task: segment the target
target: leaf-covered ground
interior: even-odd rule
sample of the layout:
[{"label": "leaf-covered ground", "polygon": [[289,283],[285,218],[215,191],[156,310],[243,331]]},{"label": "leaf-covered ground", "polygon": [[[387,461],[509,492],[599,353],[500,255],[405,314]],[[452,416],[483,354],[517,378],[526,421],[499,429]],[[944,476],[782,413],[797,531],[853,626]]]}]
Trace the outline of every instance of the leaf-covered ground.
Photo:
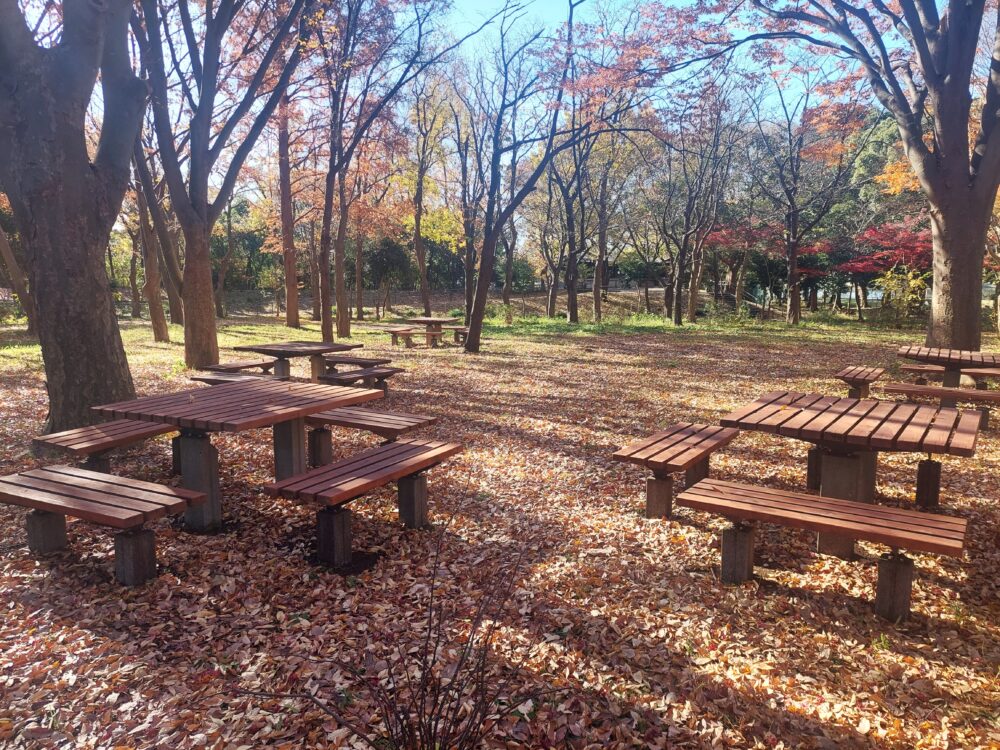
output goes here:
[{"label": "leaf-covered ground", "polygon": [[[727,411],[775,387],[842,392],[829,375],[848,363],[895,367],[894,348],[917,338],[915,332],[873,333],[856,327],[811,325],[798,332],[775,326],[674,331],[607,329],[571,336],[545,326],[493,332],[479,356],[466,355],[455,347],[390,351],[407,373],[394,379],[385,407],[438,415],[427,435],[465,443],[466,452],[430,474],[432,531],[407,531],[398,523],[391,490],[354,503],[356,548],[379,554],[374,568],[345,578],[311,563],[314,508],[265,497],[259,487],[270,478],[271,444],[267,430],[217,437],[228,528],[216,536],[192,535],[164,520],[155,524],[161,573],[153,583],[128,591],[112,579],[112,535],[108,529],[73,522],[68,551],[39,561],[27,553],[21,509],[0,506],[0,747],[147,748],[350,748],[348,732],[313,705],[245,696],[239,689],[288,692],[323,689],[360,717],[369,709],[335,662],[384,653],[394,640],[422,632],[432,559],[442,533],[442,596],[471,603],[493,575],[522,554],[515,594],[503,617],[501,658],[526,658],[525,684],[551,692],[501,724],[491,742],[495,747],[914,747],[1000,747],[1000,508],[998,421],[984,434],[975,459],[944,459],[943,509],[970,519],[969,552],[963,561],[918,554],[913,619],[898,628],[876,618],[871,608],[879,547],[862,545],[865,558],[853,564],[813,554],[811,534],[768,527],[761,536],[755,581],[736,587],[718,583],[718,518],[682,509],[671,522],[642,518],[644,472],[609,459],[614,448],[675,420],[715,421]],[[0,471],[7,473],[41,463],[27,450],[47,411],[38,350],[7,331],[0,380]],[[713,460],[714,475],[793,489],[804,486],[805,444],[746,433]],[[188,387],[180,345],[150,345],[147,328],[127,323],[125,333],[138,390],[144,394]],[[113,463],[117,473],[170,483],[168,443],[161,438],[126,452]],[[913,494],[917,454],[884,456],[878,473],[881,502],[906,505]],[[319,336],[314,329],[292,336],[269,320],[242,320],[224,328],[222,344]],[[349,455],[377,439],[343,429],[335,433],[337,455]],[[364,333],[365,352],[389,353],[387,335]]]}]

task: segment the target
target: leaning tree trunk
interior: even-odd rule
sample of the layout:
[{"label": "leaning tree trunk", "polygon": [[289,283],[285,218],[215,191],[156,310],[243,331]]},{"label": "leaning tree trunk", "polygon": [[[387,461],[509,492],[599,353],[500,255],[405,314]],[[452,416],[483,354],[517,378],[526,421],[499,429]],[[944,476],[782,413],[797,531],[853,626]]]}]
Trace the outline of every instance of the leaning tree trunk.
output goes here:
[{"label": "leaning tree trunk", "polygon": [[480,348],[482,327],[485,317],[488,296],[492,280],[492,272],[495,261],[496,248],[499,240],[498,231],[494,231],[485,237],[479,260],[479,275],[476,281],[475,294],[471,312],[465,346],[465,351],[473,353],[479,352]]},{"label": "leaning tree trunk", "polygon": [[141,317],[141,299],[137,281],[138,265],[138,257],[139,253],[137,239],[135,235],[130,234],[131,249],[132,249],[129,266],[129,280],[131,299],[131,317],[137,319]]},{"label": "leaning tree trunk", "polygon": [[215,315],[210,244],[211,227],[206,224],[195,224],[184,227],[185,247],[185,260],[183,274],[183,290],[185,345],[185,362],[188,368],[196,369],[219,363],[219,355]]},{"label": "leaning tree trunk", "polygon": [[281,98],[278,110],[278,151],[280,210],[286,308],[286,327],[300,328],[296,249],[294,243],[294,223],[290,169],[289,104],[287,94]]},{"label": "leaning tree trunk", "polygon": [[474,297],[476,284],[475,273],[475,258],[476,260],[474,240],[467,233],[465,250],[463,259],[464,271],[465,310],[464,325],[468,326],[471,320],[474,303]]}]

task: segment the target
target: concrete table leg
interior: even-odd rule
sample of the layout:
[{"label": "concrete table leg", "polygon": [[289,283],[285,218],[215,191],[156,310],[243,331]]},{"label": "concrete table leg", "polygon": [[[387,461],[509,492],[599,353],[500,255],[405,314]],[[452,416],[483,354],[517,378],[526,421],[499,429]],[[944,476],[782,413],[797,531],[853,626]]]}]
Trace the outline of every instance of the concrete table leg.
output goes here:
[{"label": "concrete table leg", "polygon": [[707,457],[687,468],[685,475],[685,486],[689,488],[698,482],[709,477],[710,472],[709,463],[709,458]]},{"label": "concrete table leg", "polygon": [[753,570],[755,531],[754,525],[746,523],[736,523],[722,531],[721,550],[721,579],[723,583],[741,583],[752,578]]},{"label": "concrete table leg", "polygon": [[319,382],[319,376],[323,375],[327,373],[327,366],[323,355],[311,355],[310,358],[311,382]]},{"label": "concrete table leg", "polygon": [[222,506],[219,485],[218,460],[218,451],[212,444],[207,434],[198,432],[182,433],[179,438],[179,450],[183,472],[181,483],[186,488],[206,493],[207,497],[205,503],[189,508],[185,511],[185,522],[189,529],[200,531],[216,531],[222,526]]},{"label": "concrete table leg", "polygon": [[136,529],[115,534],[115,571],[116,579],[125,586],[138,586],[151,579],[156,577],[155,537],[153,531],[146,529]]},{"label": "concrete table leg", "polygon": [[821,486],[821,479],[822,449],[818,447],[812,447],[807,452],[807,468],[806,487],[810,490],[819,491]]},{"label": "concrete table leg", "polygon": [[670,475],[647,477],[646,490],[646,505],[645,512],[646,518],[669,518],[672,514],[673,480]]},{"label": "concrete table leg", "polygon": [[95,454],[88,456],[84,462],[82,467],[88,470],[103,473],[110,473],[110,457],[105,453],[100,454]]},{"label": "concrete table leg", "polygon": [[328,427],[313,428],[308,435],[308,446],[309,466],[314,468],[326,465],[332,462],[333,458],[332,449],[332,433]]},{"label": "concrete table leg", "polygon": [[304,417],[275,424],[273,428],[274,464],[275,479],[279,481],[305,472],[307,467],[305,424]]},{"label": "concrete table leg", "polygon": [[171,469],[172,474],[179,476],[183,474],[181,458],[180,435],[171,438],[171,456],[172,460]]},{"label": "concrete table leg", "polygon": [[940,494],[941,463],[931,459],[923,459],[918,464],[916,491],[916,505],[922,509],[933,509],[938,507]]},{"label": "concrete table leg", "polygon": [[320,561],[334,567],[341,567],[350,563],[352,558],[352,544],[351,511],[342,506],[324,508],[317,513],[317,556]]},{"label": "concrete table leg", "polygon": [[900,622],[908,618],[910,611],[911,596],[914,567],[913,561],[899,553],[893,553],[882,556],[878,562],[878,575],[876,587],[875,610],[877,615],[892,622]]},{"label": "concrete table leg", "polygon": [[33,554],[40,555],[49,554],[67,546],[66,517],[62,514],[37,510],[33,510],[27,514],[26,523],[27,540],[29,549]]},{"label": "concrete table leg", "polygon": [[274,367],[274,373],[275,377],[286,378],[290,376],[290,360],[283,358],[279,358],[275,360]]},{"label": "concrete table leg", "polygon": [[[946,369],[943,375],[943,380],[942,385],[945,387],[960,387],[961,383],[961,374],[960,370]],[[941,407],[955,407],[958,403],[953,399],[941,399]]]},{"label": "concrete table leg", "polygon": [[849,385],[848,396],[850,398],[861,399],[868,398],[870,394],[870,389],[869,384],[865,383]]},{"label": "concrete table leg", "polygon": [[416,475],[404,476],[398,480],[398,508],[400,518],[407,528],[416,529],[423,528],[428,525],[428,501],[427,480],[426,475]]},{"label": "concrete table leg", "polygon": [[[873,504],[875,497],[877,452],[869,451],[848,455],[835,454],[823,451],[821,463],[821,481],[820,492],[822,496],[851,500]],[[822,554],[830,554],[846,560],[854,559],[854,539],[845,535],[817,533],[817,551]]]}]

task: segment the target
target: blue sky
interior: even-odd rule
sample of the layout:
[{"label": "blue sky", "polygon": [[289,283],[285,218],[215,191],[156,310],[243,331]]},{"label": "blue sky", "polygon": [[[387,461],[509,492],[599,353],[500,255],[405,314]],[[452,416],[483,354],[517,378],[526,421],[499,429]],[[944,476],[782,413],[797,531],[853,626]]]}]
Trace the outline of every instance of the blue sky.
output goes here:
[{"label": "blue sky", "polygon": [[[503,6],[503,0],[453,0],[453,9],[452,13],[455,23],[454,33],[461,33],[477,26]],[[526,5],[526,20],[536,20],[549,27],[553,27],[565,21],[568,6],[564,0],[534,0]],[[578,11],[585,11],[587,2]]]}]

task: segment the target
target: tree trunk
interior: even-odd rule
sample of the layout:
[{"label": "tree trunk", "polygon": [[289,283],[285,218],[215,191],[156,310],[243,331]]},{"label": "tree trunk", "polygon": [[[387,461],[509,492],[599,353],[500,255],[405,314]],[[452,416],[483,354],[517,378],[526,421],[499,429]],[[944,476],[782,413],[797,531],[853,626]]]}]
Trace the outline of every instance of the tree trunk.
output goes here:
[{"label": "tree trunk", "polygon": [[684,272],[687,261],[687,246],[686,241],[678,248],[678,252],[675,270],[673,274],[673,289],[671,290],[673,318],[674,325],[679,326],[683,325],[683,286]]},{"label": "tree trunk", "polygon": [[137,279],[139,250],[138,249],[137,236],[129,233],[132,252],[129,265],[129,280],[131,299],[131,317],[136,319],[141,318],[141,299]]},{"label": "tree trunk", "polygon": [[356,319],[360,321],[364,319],[364,276],[363,272],[364,268],[364,239],[358,231],[355,246],[355,281],[356,303]]},{"label": "tree trunk", "polygon": [[0,258],[6,270],[14,291],[18,298],[21,307],[27,319],[27,334],[36,335],[36,313],[34,301],[28,289],[28,281],[16,257],[5,233],[0,228]]},{"label": "tree trunk", "polygon": [[787,277],[787,295],[786,324],[797,325],[801,319],[801,277],[798,265],[799,253],[798,241],[790,238],[786,243]]},{"label": "tree trunk", "polygon": [[426,252],[421,232],[421,227],[423,208],[423,195],[424,175],[422,171],[418,171],[413,201],[414,217],[414,224],[413,243],[418,271],[420,296],[425,316],[431,316],[431,309]]},{"label": "tree trunk", "polygon": [[215,317],[210,240],[211,227],[206,224],[195,224],[184,228],[185,246],[185,257],[183,281],[184,324],[185,336],[185,365],[193,370],[219,363],[219,355]]},{"label": "tree trunk", "polygon": [[517,232],[513,220],[509,224],[509,234],[504,239],[505,256],[504,263],[504,282],[502,290],[502,300],[504,305],[508,306],[511,304],[514,270],[514,254],[516,250],[517,240]]},{"label": "tree trunk", "polygon": [[465,312],[464,325],[469,326],[471,322],[476,284],[475,273],[475,263],[476,257],[474,240],[467,232],[465,249],[463,261],[465,274]]},{"label": "tree trunk", "polygon": [[494,231],[485,237],[479,260],[479,275],[476,281],[475,294],[469,324],[469,332],[466,338],[465,351],[473,353],[480,352],[481,332],[486,310],[488,296],[492,280],[492,271],[495,260],[496,247],[499,239],[499,231]]},{"label": "tree trunk", "polygon": [[280,203],[282,245],[286,307],[286,327],[300,328],[296,248],[294,244],[294,220],[290,168],[289,101],[287,94],[281,98],[278,109],[278,156]]},{"label": "tree trunk", "polygon": [[643,287],[643,305],[645,314],[651,314],[651,305],[649,293],[649,286],[646,282]]},{"label": "tree trunk", "polygon": [[982,276],[988,218],[992,203],[986,210],[958,201],[954,205],[932,206],[930,211],[933,249],[933,277],[930,318],[927,339],[927,346],[971,350],[979,350],[981,342],[982,306]]},{"label": "tree trunk", "polygon": [[161,278],[157,245],[149,220],[149,216],[143,191],[137,189],[136,194],[139,218],[139,231],[143,257],[144,277],[143,293],[146,299],[155,342],[169,342],[169,331],[160,296]]},{"label": "tree trunk", "polygon": [[746,273],[749,262],[750,255],[750,251],[746,250],[742,255],[737,272],[736,283],[734,297],[737,309],[743,304],[745,296],[745,289]]},{"label": "tree trunk", "polygon": [[567,261],[566,279],[567,299],[567,319],[568,323],[579,324],[579,319],[578,290],[577,289],[579,268],[575,253],[569,253]]},{"label": "tree trunk", "polygon": [[697,323],[697,312],[699,304],[700,289],[704,266],[704,261],[703,252],[699,251],[696,255],[693,264],[688,288],[687,311],[686,316],[689,323]]},{"label": "tree trunk", "polygon": [[351,337],[351,322],[349,308],[349,301],[346,285],[346,238],[350,204],[348,200],[345,176],[342,172],[338,180],[340,199],[339,219],[334,251],[335,289],[337,316],[337,334],[341,337]]},{"label": "tree trunk", "polygon": [[155,190],[144,151],[138,138],[133,151],[133,164],[140,183],[144,204],[151,220],[162,267],[165,272],[163,276],[163,285],[167,294],[170,319],[171,324],[184,325],[182,293],[182,272],[175,238],[168,227],[165,215]]}]

